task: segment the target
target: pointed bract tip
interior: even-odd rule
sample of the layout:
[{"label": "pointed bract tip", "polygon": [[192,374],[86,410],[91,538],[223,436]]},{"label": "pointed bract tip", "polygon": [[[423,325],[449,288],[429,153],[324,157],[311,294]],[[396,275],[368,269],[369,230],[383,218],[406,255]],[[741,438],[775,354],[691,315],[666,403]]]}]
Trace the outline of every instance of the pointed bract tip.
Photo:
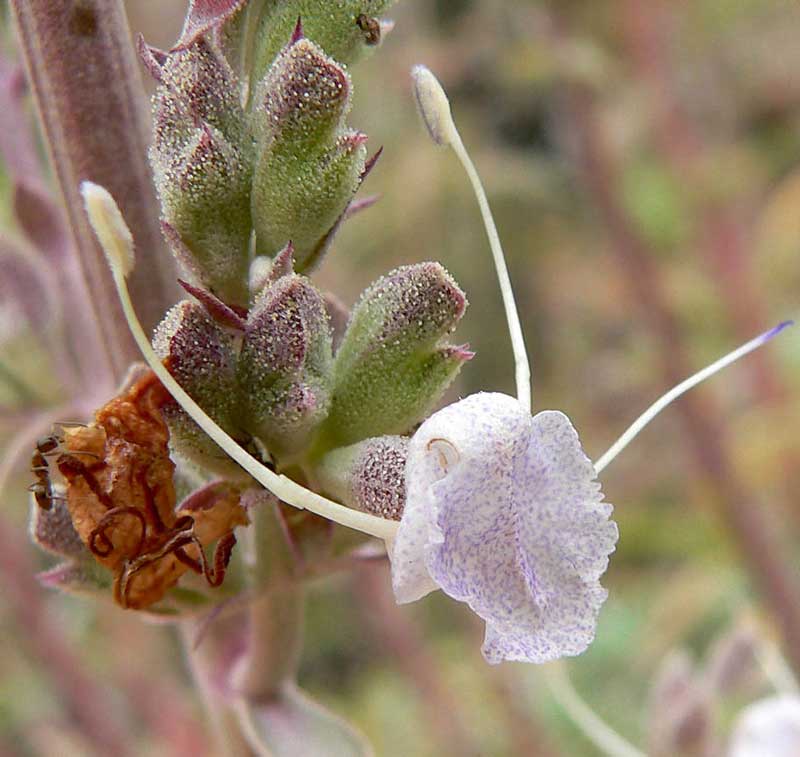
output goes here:
[{"label": "pointed bract tip", "polygon": [[280,278],[290,275],[294,272],[294,258],[295,248],[293,243],[290,239],[285,246],[275,256],[272,262],[269,279],[273,283]]},{"label": "pointed bract tip", "polygon": [[413,67],[411,73],[415,97],[420,115],[433,141],[437,144],[443,146],[454,144],[457,138],[457,134],[452,117],[449,101],[443,87],[435,76],[426,66],[418,64]]},{"label": "pointed bract tip", "polygon": [[88,218],[112,269],[126,278],[133,269],[135,261],[133,237],[112,195],[103,187],[90,181],[82,181],[80,188]]},{"label": "pointed bract tip", "polygon": [[178,277],[178,284],[189,294],[202,304],[212,318],[223,325],[238,331],[244,331],[246,327],[246,321],[241,315],[211,292],[201,287],[192,284]]},{"label": "pointed bract tip", "polygon": [[305,37],[304,32],[302,20],[302,16],[298,16],[297,21],[290,40],[290,45],[292,45]]},{"label": "pointed bract tip", "polygon": [[382,155],[384,150],[382,145],[366,162],[362,171],[359,177],[359,182],[362,183],[371,172]]},{"label": "pointed bract tip", "polygon": [[148,45],[140,32],[136,37],[136,47],[140,60],[145,68],[157,83],[163,83],[163,76],[162,69],[167,59],[167,54],[163,51]]},{"label": "pointed bract tip", "polygon": [[470,361],[476,356],[476,352],[472,351],[468,343],[456,346],[450,348],[452,357],[456,357],[464,362]]}]

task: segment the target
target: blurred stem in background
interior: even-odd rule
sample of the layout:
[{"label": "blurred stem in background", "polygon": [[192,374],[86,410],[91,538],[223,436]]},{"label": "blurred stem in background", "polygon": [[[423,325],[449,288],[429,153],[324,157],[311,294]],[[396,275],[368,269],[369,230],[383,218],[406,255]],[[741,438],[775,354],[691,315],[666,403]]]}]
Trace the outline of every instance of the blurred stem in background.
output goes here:
[{"label": "blurred stem in background", "polygon": [[[618,194],[620,183],[619,167],[598,119],[592,90],[585,84],[571,79],[564,82],[565,116],[575,131],[576,160],[585,189],[596,206],[612,243],[612,249],[633,298],[638,304],[643,322],[648,325],[659,345],[664,386],[676,385],[690,371],[676,316],[665,294],[654,252],[639,234]],[[697,467],[714,486],[718,507],[755,581],[761,588],[783,634],[785,650],[795,672],[800,674],[800,584],[787,559],[786,545],[782,544],[768,518],[764,517],[763,505],[730,463],[722,420],[718,411],[709,398],[697,393],[683,398],[676,408],[682,418]],[[553,14],[554,44],[562,45],[570,32],[563,17]]]},{"label": "blurred stem in background", "polygon": [[[370,629],[372,637],[379,641],[387,659],[392,660],[399,671],[416,686],[424,703],[423,708],[430,721],[430,731],[437,735],[438,753],[444,755],[479,755],[482,747],[465,720],[466,712],[442,675],[442,667],[426,643],[426,635],[411,613],[397,605],[391,593],[387,566],[383,563],[370,563],[363,566],[358,572],[353,593],[360,606],[360,611]],[[481,673],[498,704],[511,754],[525,755],[529,757],[552,757],[556,754],[549,742],[544,729],[518,689],[519,679],[514,668],[481,665]],[[469,636],[479,640],[484,632],[483,624],[473,613],[464,613],[463,617]]]},{"label": "blurred stem in background", "polygon": [[[706,150],[700,132],[692,122],[676,94],[672,71],[674,61],[670,60],[671,40],[675,27],[674,7],[659,0],[628,0],[620,4],[620,20],[635,68],[639,72],[643,88],[649,91],[653,109],[653,124],[660,155],[676,178],[697,177],[701,185],[696,191],[699,219],[695,244],[715,279],[739,339],[747,339],[771,320],[754,286],[746,224],[753,219],[754,211],[744,187],[734,191],[731,198],[721,198],[702,192],[702,168]],[[764,401],[776,401],[786,396],[786,388],[774,365],[772,352],[764,351],[754,356],[751,366],[758,392]]]},{"label": "blurred stem in background", "polygon": [[126,328],[103,254],[87,222],[79,192],[80,181],[91,180],[106,186],[116,197],[133,232],[140,264],[131,281],[132,294],[146,328],[152,328],[174,300],[175,276],[159,230],[159,212],[147,162],[149,122],[148,109],[122,0],[12,0],[11,6],[50,157],[63,196],[81,270],[85,296],[94,311],[97,334],[85,333],[86,342],[101,344],[104,365],[93,365],[96,374],[107,371],[118,381],[139,354]]},{"label": "blurred stem in background", "polygon": [[114,754],[123,757],[132,753],[127,748],[127,727],[119,721],[111,702],[108,687],[96,681],[86,673],[81,660],[74,655],[62,631],[56,626],[51,617],[24,543],[20,541],[18,532],[2,518],[0,522],[0,570],[4,585],[3,598],[8,607],[8,614],[20,630],[18,638],[26,642],[25,652],[42,665],[41,670],[47,674],[66,709],[65,715],[77,725],[81,736],[96,755]]}]

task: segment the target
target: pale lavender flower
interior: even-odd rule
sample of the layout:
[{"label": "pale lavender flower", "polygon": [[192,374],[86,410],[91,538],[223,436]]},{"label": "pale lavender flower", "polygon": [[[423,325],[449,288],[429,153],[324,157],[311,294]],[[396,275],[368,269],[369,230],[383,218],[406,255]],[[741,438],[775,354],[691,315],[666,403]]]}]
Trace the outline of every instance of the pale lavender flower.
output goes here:
[{"label": "pale lavender flower", "polygon": [[514,398],[498,393],[477,393],[430,416],[411,440],[406,471],[407,498],[404,513],[392,550],[393,586],[398,603],[413,602],[436,588],[467,604],[487,623],[482,652],[489,663],[511,660],[540,663],[583,652],[593,639],[599,610],[607,595],[599,582],[618,537],[617,525],[608,519],[613,507],[604,502],[593,465],[584,452],[572,424],[563,413],[548,410],[533,416]]}]

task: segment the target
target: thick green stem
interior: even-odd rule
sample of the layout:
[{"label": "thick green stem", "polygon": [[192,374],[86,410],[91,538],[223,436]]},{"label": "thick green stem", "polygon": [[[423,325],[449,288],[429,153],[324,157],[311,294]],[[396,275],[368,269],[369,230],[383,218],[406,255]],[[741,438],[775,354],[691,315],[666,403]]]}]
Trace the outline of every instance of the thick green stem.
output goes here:
[{"label": "thick green stem", "polygon": [[36,101],[49,154],[60,185],[79,259],[86,295],[94,312],[97,334],[86,334],[86,338],[100,341],[109,371],[119,379],[138,353],[126,327],[105,261],[85,216],[78,185],[87,178],[108,187],[121,206],[132,229],[141,262],[132,278],[133,295],[147,328],[154,326],[173,299],[174,273],[159,230],[159,211],[150,177],[146,152],[149,128],[148,108],[121,0],[12,0],[11,4],[28,73]]},{"label": "thick green stem", "polygon": [[302,648],[302,636],[305,594],[301,585],[286,585],[272,590],[251,605],[249,611],[248,656],[243,662],[236,684],[237,692],[252,703],[271,701],[281,696],[286,685],[294,682]]},{"label": "thick green stem", "polygon": [[250,542],[247,556],[251,586],[257,597],[248,607],[249,624],[247,652],[239,664],[233,686],[237,693],[251,703],[270,701],[280,697],[286,685],[294,681],[301,653],[305,592],[302,583],[296,579],[295,556],[288,539],[277,499],[264,492],[262,502],[252,508],[252,524],[249,532]]}]

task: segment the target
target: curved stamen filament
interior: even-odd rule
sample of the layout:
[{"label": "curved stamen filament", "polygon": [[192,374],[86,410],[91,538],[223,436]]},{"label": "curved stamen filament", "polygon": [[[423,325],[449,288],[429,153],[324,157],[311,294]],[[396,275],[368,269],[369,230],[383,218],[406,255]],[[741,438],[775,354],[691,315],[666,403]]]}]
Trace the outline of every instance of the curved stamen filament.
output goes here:
[{"label": "curved stamen filament", "polygon": [[610,448],[605,454],[600,457],[594,465],[598,476],[616,457],[662,410],[686,392],[715,374],[732,363],[764,345],[787,327],[793,325],[793,321],[786,321],[746,343],[685,380],[669,391],[655,402],[641,415],[634,422]]},{"label": "curved stamen filament", "polygon": [[451,114],[449,101],[441,85],[431,71],[424,66],[418,65],[412,71],[418,105],[423,119],[433,140],[438,143],[452,148],[466,172],[477,199],[489,242],[500,287],[515,360],[516,383],[518,400],[529,413],[531,409],[531,372],[518,312],[502,247],[486,194],[477,171],[464,145]]}]

